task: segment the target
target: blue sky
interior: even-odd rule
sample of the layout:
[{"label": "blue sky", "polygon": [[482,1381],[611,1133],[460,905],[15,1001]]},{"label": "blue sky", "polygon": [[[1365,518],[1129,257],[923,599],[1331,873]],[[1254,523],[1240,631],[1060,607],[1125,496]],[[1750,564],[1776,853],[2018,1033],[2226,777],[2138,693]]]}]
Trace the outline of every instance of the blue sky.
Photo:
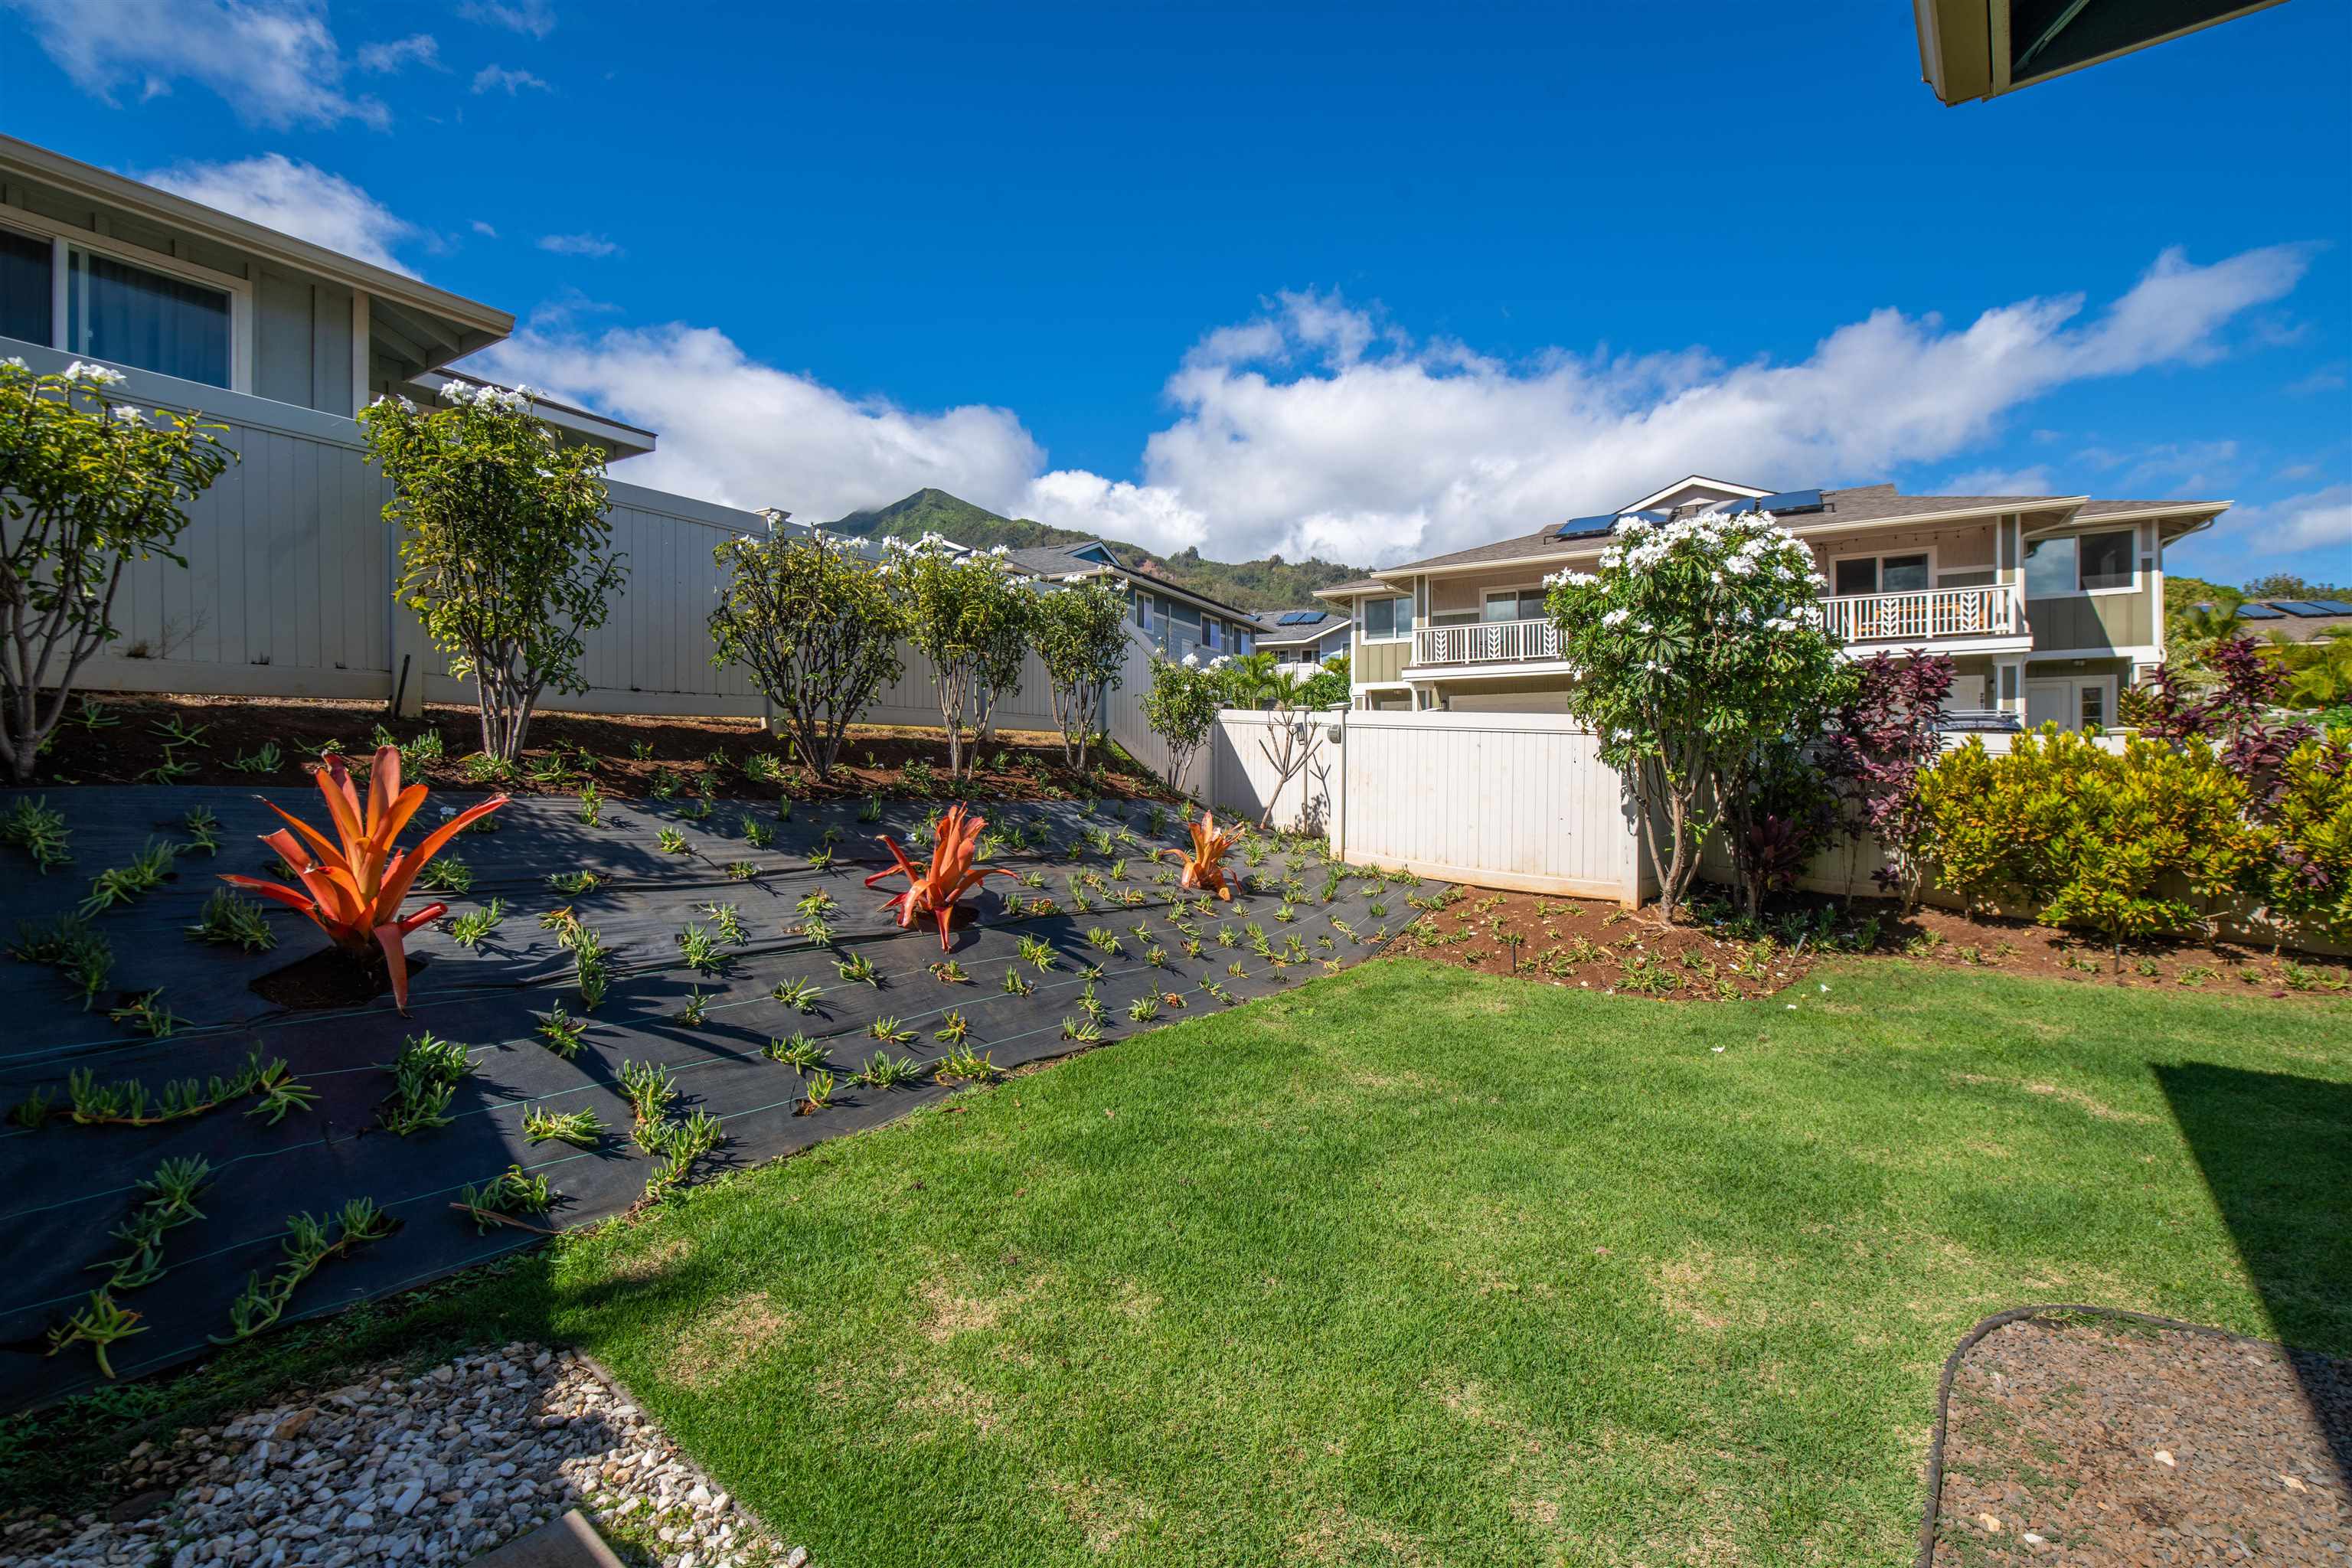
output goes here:
[{"label": "blue sky", "polygon": [[620,477],[821,519],[932,482],[996,508],[1216,556],[1314,551],[1364,564],[1474,543],[1613,505],[1693,469],[1773,486],[1848,483],[2237,499],[2242,510],[2170,563],[2231,579],[2276,568],[2352,581],[2352,10],[2304,0],[1989,104],[1944,109],[1920,82],[1907,5],[1481,8],[740,8],[516,0],[372,7],[191,0],[0,0],[0,130],[389,261],[526,319],[484,373],[523,377],[662,431],[663,449]]}]

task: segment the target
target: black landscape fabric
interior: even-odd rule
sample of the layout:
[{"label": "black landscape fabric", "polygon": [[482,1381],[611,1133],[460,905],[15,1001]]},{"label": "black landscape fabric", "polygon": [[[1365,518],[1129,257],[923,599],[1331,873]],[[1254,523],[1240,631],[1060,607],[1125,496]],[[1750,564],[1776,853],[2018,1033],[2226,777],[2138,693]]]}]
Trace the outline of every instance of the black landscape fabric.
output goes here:
[{"label": "black landscape fabric", "polygon": [[[913,837],[941,807],[919,801],[780,810],[772,801],[605,803],[594,825],[563,797],[520,797],[444,853],[472,873],[465,892],[412,892],[408,910],[444,899],[454,918],[503,900],[503,919],[476,950],[452,941],[446,918],[416,933],[409,1017],[383,995],[363,1005],[289,1010],[264,999],[252,984],[327,947],[325,936],[295,911],[268,906],[275,947],[255,954],[189,935],[221,871],[268,877],[276,857],[256,836],[279,825],[254,794],[208,787],[90,787],[46,793],[67,816],[72,863],[44,873],[17,847],[0,847],[0,906],[19,933],[74,910],[100,870],[130,862],[150,839],[187,845],[192,810],[217,818],[218,853],[184,847],[156,890],[90,917],[114,954],[110,985],[89,1008],[57,970],[23,959],[0,965],[0,1108],[47,1104],[47,1119],[13,1113],[0,1135],[0,1226],[10,1267],[0,1297],[0,1410],[38,1405],[102,1382],[87,1344],[47,1354],[50,1332],[84,1307],[125,1247],[114,1236],[163,1161],[201,1158],[212,1168],[196,1218],[163,1236],[161,1278],[117,1296],[143,1331],[110,1347],[118,1375],[149,1373],[205,1353],[250,1275],[278,1271],[292,1214],[331,1218],[351,1199],[372,1199],[399,1227],[324,1266],[295,1292],[283,1322],[332,1311],[535,1242],[530,1231],[478,1226],[452,1201],[514,1164],[550,1180],[555,1207],[537,1222],[561,1229],[615,1215],[640,1199],[656,1162],[634,1142],[622,1065],[656,1063],[675,1076],[679,1116],[702,1110],[723,1122],[725,1142],[692,1168],[698,1181],[893,1119],[953,1091],[927,1072],[950,1047],[938,1035],[951,1010],[969,1022],[968,1046],[1004,1069],[1070,1051],[1096,998],[1106,1041],[1242,1002],[1367,955],[1411,918],[1407,885],[1327,862],[1318,844],[1265,837],[1228,860],[1235,898],[1204,910],[1153,852],[1187,842],[1176,812],[1125,800],[987,805],[986,861],[1018,873],[968,899],[945,955],[929,921],[902,931],[881,906],[904,879],[863,884],[891,860],[875,836],[887,832],[923,863]],[[251,1097],[160,1126],[78,1125],[71,1078],[145,1085],[233,1074],[256,1056],[285,1066],[316,1100],[270,1121]],[[401,1137],[379,1124],[402,1043],[427,1033],[467,1047],[475,1062],[436,1127]],[[611,952],[610,993],[590,1012],[550,916],[567,908]],[[800,1034],[820,1044],[837,1082],[831,1108],[799,1115],[808,1084],[762,1047]],[[526,1112],[593,1110],[604,1130],[590,1149],[525,1136]],[[926,1065],[919,1085],[876,1089],[849,1080],[877,1049]],[[177,1025],[155,1039],[110,1012],[154,991]],[[711,933],[724,960],[715,973],[690,969],[677,938],[689,925]],[[551,1049],[540,1025],[559,1005],[584,1026],[576,1055]],[[271,789],[267,797],[324,829],[315,789]],[[480,796],[431,798],[404,843]],[[820,890],[835,901],[814,937],[804,902]],[[797,983],[816,988],[804,1012],[773,995]],[[550,877],[587,871],[593,891],[559,891]],[[840,965],[862,955],[877,983],[845,977]],[[1131,1005],[1159,997],[1156,1021],[1129,1021]],[[970,977],[958,984],[930,972],[945,957]],[[742,940],[725,939],[720,906],[731,906]]]}]

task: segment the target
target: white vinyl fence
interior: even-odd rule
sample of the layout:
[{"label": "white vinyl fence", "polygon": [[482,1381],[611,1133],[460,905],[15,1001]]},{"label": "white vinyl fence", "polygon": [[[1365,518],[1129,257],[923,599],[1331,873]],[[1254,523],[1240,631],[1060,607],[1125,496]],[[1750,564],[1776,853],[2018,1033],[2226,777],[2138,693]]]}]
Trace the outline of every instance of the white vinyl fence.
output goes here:
[{"label": "white vinyl fence", "polygon": [[1272,802],[1275,825],[1328,833],[1335,853],[1352,862],[1516,890],[1637,901],[1644,891],[1632,812],[1618,774],[1599,761],[1594,738],[1563,715],[1333,710],[1299,716],[1315,746],[1311,763],[1284,784],[1268,753],[1276,721],[1265,713],[1226,712],[1186,782],[1191,792],[1215,810],[1258,821]]},{"label": "white vinyl fence", "polygon": [[[425,701],[471,703],[472,685],[451,678],[412,614],[393,603],[398,533],[381,515],[391,489],[364,458],[361,427],[351,419],[212,388],[189,388],[238,458],[195,503],[179,546],[187,566],[155,558],[128,567],[115,611],[123,637],[82,670],[81,689],[388,700],[398,691],[411,714]],[[628,578],[604,625],[587,636],[585,693],[549,698],[551,711],[761,718],[764,704],[740,667],[714,668],[707,621],[724,577],[712,551],[730,534],[764,532],[759,515],[614,480],[609,483],[614,545],[627,555]],[[864,722],[938,726],[940,711],[924,660],[907,649],[905,676],[881,692]],[[1000,698],[994,721],[1000,729],[1053,729],[1048,683],[1033,655],[1017,692]],[[1129,700],[1149,684],[1145,661]]]}]

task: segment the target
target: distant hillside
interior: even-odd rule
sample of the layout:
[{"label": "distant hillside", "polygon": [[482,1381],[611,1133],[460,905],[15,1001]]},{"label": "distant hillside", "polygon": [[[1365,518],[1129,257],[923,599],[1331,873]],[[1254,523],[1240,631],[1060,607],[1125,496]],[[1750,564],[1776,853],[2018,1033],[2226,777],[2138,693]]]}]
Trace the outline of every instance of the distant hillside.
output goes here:
[{"label": "distant hillside", "polygon": [[[1138,571],[1244,609],[1286,609],[1312,605],[1312,592],[1361,574],[1357,569],[1316,559],[1293,563],[1276,556],[1238,563],[1213,562],[1191,548],[1174,556],[1156,556],[1132,542],[1106,538],[1123,561]],[[973,548],[1024,548],[1084,542],[1093,535],[1024,520],[1007,519],[940,489],[925,489],[881,508],[859,511],[823,526],[830,531],[856,536],[917,538],[930,531]]]}]

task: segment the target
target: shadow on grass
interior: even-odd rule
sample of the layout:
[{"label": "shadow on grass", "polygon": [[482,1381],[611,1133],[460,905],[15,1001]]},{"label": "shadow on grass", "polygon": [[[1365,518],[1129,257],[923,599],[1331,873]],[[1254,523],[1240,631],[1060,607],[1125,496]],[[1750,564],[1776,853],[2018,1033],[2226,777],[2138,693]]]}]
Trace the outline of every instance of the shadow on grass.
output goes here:
[{"label": "shadow on grass", "polygon": [[2321,1364],[2321,1356],[2352,1357],[2352,1085],[2190,1062],[2152,1068],[2279,1340],[2294,1352],[2296,1370],[2347,1485],[2352,1485],[2352,1414],[2341,1398],[2342,1373]]}]

